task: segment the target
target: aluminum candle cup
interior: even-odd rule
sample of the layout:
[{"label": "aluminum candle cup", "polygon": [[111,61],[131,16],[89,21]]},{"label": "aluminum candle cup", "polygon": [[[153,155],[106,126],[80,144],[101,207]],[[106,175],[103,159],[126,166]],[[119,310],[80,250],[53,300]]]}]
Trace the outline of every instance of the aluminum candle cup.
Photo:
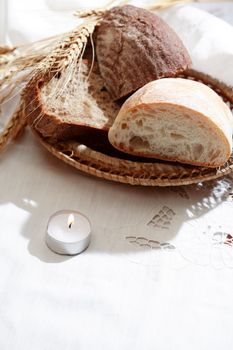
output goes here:
[{"label": "aluminum candle cup", "polygon": [[90,242],[91,230],[91,225],[89,219],[84,215],[79,212],[70,210],[63,210],[55,213],[50,217],[48,223],[46,233],[46,243],[49,248],[53,251],[59,254],[68,255],[73,255],[78,254],[85,250],[88,246]]}]

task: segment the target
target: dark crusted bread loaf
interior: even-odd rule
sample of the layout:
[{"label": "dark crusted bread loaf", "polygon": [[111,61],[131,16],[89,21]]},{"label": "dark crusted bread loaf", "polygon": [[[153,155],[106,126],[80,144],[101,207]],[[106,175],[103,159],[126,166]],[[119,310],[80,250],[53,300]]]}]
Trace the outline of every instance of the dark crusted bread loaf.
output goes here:
[{"label": "dark crusted bread loaf", "polygon": [[191,64],[191,60],[187,51],[180,39],[170,27],[160,18],[154,14],[146,10],[129,5],[120,7],[116,7],[108,11],[97,30],[96,49],[100,72],[105,82],[106,86],[112,97],[116,100],[133,92],[147,83],[153,80],[164,77],[173,77],[184,70]]},{"label": "dark crusted bread loaf", "polygon": [[44,137],[48,138],[52,141],[57,141],[75,139],[83,135],[88,135],[91,137],[97,133],[103,136],[106,135],[116,116],[119,110],[120,106],[112,100],[108,92],[104,87],[104,82],[98,71],[98,65],[94,64],[93,70],[89,77],[88,76],[90,65],[87,60],[83,60],[81,66],[77,68],[71,81],[67,85],[65,72],[50,79],[46,77],[29,85],[24,95],[26,116],[29,124]]}]

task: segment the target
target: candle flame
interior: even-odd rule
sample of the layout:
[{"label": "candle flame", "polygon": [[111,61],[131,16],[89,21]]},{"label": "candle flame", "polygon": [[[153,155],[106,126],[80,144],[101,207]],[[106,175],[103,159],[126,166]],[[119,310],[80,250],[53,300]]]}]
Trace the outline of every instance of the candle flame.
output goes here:
[{"label": "candle flame", "polygon": [[75,215],[71,214],[68,216],[68,220],[67,223],[70,229],[72,225],[73,224],[74,224],[75,219],[74,221],[74,216]]}]

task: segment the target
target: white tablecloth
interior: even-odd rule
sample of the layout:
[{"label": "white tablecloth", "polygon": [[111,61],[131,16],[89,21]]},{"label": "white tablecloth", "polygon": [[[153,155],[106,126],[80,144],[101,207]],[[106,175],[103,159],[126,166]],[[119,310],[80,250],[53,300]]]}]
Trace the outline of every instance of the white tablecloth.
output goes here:
[{"label": "white tablecloth", "polygon": [[[188,350],[231,350],[233,345],[232,325],[233,321],[233,225],[232,221],[233,205],[233,179],[229,177],[206,184],[176,188],[153,188],[133,187],[101,180],[81,173],[57,160],[40,146],[28,130],[1,155],[0,188],[0,350],[7,350],[120,350],[156,350]],[[74,257],[60,256],[53,253],[45,246],[44,238],[47,221],[50,215],[58,210],[68,208],[80,211],[89,217],[92,223],[92,240],[89,248],[84,253]],[[22,30],[26,23],[19,17],[21,31],[16,37],[16,41],[25,35],[25,41],[40,34],[39,21],[45,22],[46,10],[42,18],[37,16],[37,28]],[[229,21],[229,9],[233,13],[233,4],[228,4],[227,16]],[[224,7],[214,4],[216,12],[217,5],[222,15]],[[17,17],[17,8],[9,16]],[[12,0],[10,6],[17,2]]]}]

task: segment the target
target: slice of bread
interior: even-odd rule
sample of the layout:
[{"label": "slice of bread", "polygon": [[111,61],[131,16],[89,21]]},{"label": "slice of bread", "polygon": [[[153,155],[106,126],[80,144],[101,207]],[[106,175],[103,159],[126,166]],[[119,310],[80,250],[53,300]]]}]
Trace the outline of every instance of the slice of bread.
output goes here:
[{"label": "slice of bread", "polygon": [[113,125],[109,131],[109,140],[112,145],[121,151],[135,155],[173,161],[201,166],[212,167],[217,167],[223,165],[229,159],[232,149],[232,114],[229,108],[215,92],[207,86],[201,83],[190,80],[178,78],[166,78],[149,83],[140,89],[129,98],[123,105]]},{"label": "slice of bread", "polygon": [[25,109],[27,119],[29,124],[44,137],[49,139],[53,142],[75,139],[79,136],[97,134],[106,135],[115,118],[121,106],[112,101],[111,97],[104,87],[103,80],[99,73],[96,62],[91,73],[89,76],[90,66],[90,62],[83,60],[81,65],[76,67],[71,80],[67,82],[67,72],[49,77],[47,76],[29,85],[24,96],[26,108]]}]

